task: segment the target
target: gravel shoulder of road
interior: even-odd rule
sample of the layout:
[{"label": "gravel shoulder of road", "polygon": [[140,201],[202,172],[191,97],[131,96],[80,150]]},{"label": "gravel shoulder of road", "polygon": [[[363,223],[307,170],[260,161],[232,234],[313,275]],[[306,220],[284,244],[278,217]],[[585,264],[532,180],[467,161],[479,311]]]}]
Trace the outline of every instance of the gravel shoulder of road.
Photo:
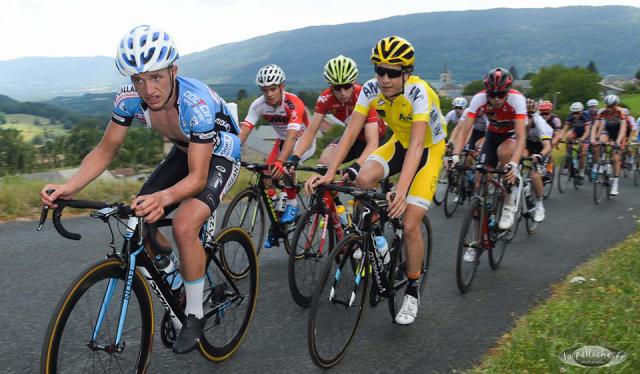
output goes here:
[{"label": "gravel shoulder of road", "polygon": [[640,373],[640,353],[637,348],[640,337],[640,245],[640,224],[639,231],[631,235],[624,241],[576,268],[561,282],[553,286],[551,297],[518,320],[514,329],[503,335],[497,346],[485,354],[481,364],[468,373],[545,372],[581,372],[585,369],[570,366],[559,360],[559,355],[567,349],[584,346],[600,346],[617,349],[626,353],[626,360],[620,364],[611,368],[618,372]]}]

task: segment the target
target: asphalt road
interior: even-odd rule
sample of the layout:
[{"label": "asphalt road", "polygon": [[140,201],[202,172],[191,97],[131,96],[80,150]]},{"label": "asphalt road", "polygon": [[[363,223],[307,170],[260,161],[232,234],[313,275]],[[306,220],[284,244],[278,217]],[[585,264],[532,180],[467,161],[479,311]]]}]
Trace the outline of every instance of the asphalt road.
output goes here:
[{"label": "asphalt road", "polygon": [[[634,231],[640,215],[640,188],[634,188],[629,180],[622,180],[621,195],[598,206],[593,205],[590,184],[560,196],[555,189],[547,203],[547,219],[530,238],[522,227],[514,241],[509,246],[502,265],[498,271],[491,271],[484,256],[471,291],[464,295],[459,294],[455,284],[455,261],[457,240],[464,209],[457,212],[452,219],[445,219],[441,206],[430,211],[434,233],[433,268],[422,301],[417,321],[409,327],[399,326],[392,323],[385,303],[374,309],[368,308],[354,343],[341,363],[331,371],[337,373],[366,372],[392,373],[399,372],[449,372],[455,369],[467,369],[478,363],[482,356],[506,332],[514,326],[515,319],[548,296],[550,287],[579,264],[621,240]],[[75,218],[65,221],[69,228],[83,234],[83,239],[77,243],[60,237],[49,222],[43,232],[35,232],[36,222],[13,222],[0,225],[0,283],[0,309],[3,323],[0,328],[0,371],[4,373],[33,373],[38,370],[42,340],[53,309],[64,291],[77,274],[90,264],[105,257],[109,237],[108,231],[102,223],[88,218]],[[260,292],[252,326],[243,344],[232,358],[220,364],[208,362],[196,353],[178,356],[165,349],[156,333],[150,373],[245,373],[283,373],[322,372],[312,364],[307,349],[307,311],[300,308],[291,299],[287,283],[287,260],[284,249],[262,250],[260,261]],[[156,304],[156,328],[163,315]]]}]

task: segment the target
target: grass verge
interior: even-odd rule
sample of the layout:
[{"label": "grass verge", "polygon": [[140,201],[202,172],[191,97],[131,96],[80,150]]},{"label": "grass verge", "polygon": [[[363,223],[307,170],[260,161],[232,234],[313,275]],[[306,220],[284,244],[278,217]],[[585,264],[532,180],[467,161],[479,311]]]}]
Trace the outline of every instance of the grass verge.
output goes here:
[{"label": "grass verge", "polygon": [[[564,373],[583,372],[587,369],[573,367],[563,363],[558,359],[558,355],[565,350],[576,346],[597,345],[616,348],[627,353],[627,360],[620,365],[602,369],[598,372],[640,373],[640,267],[640,232],[636,232],[623,242],[577,268],[561,283],[554,286],[551,297],[519,320],[514,329],[503,336],[496,347],[487,353],[479,366],[468,373]],[[569,280],[579,276],[587,280],[579,284],[570,284]]]},{"label": "grass verge", "polygon": [[[18,218],[29,217],[31,218],[39,216],[41,205],[39,195],[40,191],[46,183],[38,180],[27,180],[18,176],[11,176],[9,177],[3,177],[0,183],[0,220],[9,220]],[[75,197],[78,199],[86,199],[102,201],[109,201],[130,202],[142,185],[142,182],[131,182],[123,180],[112,181],[114,182],[100,181],[96,181],[88,186]]]}]

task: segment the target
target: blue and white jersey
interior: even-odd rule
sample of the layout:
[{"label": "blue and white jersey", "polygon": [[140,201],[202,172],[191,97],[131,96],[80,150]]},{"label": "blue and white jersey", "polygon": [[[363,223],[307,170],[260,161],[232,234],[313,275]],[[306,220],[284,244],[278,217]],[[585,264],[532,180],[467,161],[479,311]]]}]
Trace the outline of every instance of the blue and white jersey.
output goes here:
[{"label": "blue and white jersey", "polygon": [[[213,154],[234,161],[240,160],[241,148],[241,143],[238,137],[240,130],[225,101],[205,84],[197,80],[178,76],[176,80],[176,93],[177,99],[176,106],[179,116],[179,129],[191,143],[214,143]],[[134,118],[138,119],[148,127],[152,127],[148,106],[140,97],[131,83],[122,87],[114,102],[112,121],[122,126],[130,126]],[[184,140],[169,139],[178,145],[187,148],[188,144]]]}]

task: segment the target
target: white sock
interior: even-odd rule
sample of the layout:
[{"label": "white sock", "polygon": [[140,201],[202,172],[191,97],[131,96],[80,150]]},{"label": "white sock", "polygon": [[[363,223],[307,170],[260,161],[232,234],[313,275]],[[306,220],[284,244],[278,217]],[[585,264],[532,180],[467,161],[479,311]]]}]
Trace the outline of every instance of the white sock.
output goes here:
[{"label": "white sock", "polygon": [[536,203],[535,207],[538,209],[539,208],[544,208],[543,205],[543,199],[537,199],[535,205]]},{"label": "white sock", "polygon": [[185,289],[186,295],[186,302],[185,315],[193,314],[192,315],[199,319],[203,318],[203,300],[204,280],[204,276],[194,281],[188,281],[184,280]]}]

